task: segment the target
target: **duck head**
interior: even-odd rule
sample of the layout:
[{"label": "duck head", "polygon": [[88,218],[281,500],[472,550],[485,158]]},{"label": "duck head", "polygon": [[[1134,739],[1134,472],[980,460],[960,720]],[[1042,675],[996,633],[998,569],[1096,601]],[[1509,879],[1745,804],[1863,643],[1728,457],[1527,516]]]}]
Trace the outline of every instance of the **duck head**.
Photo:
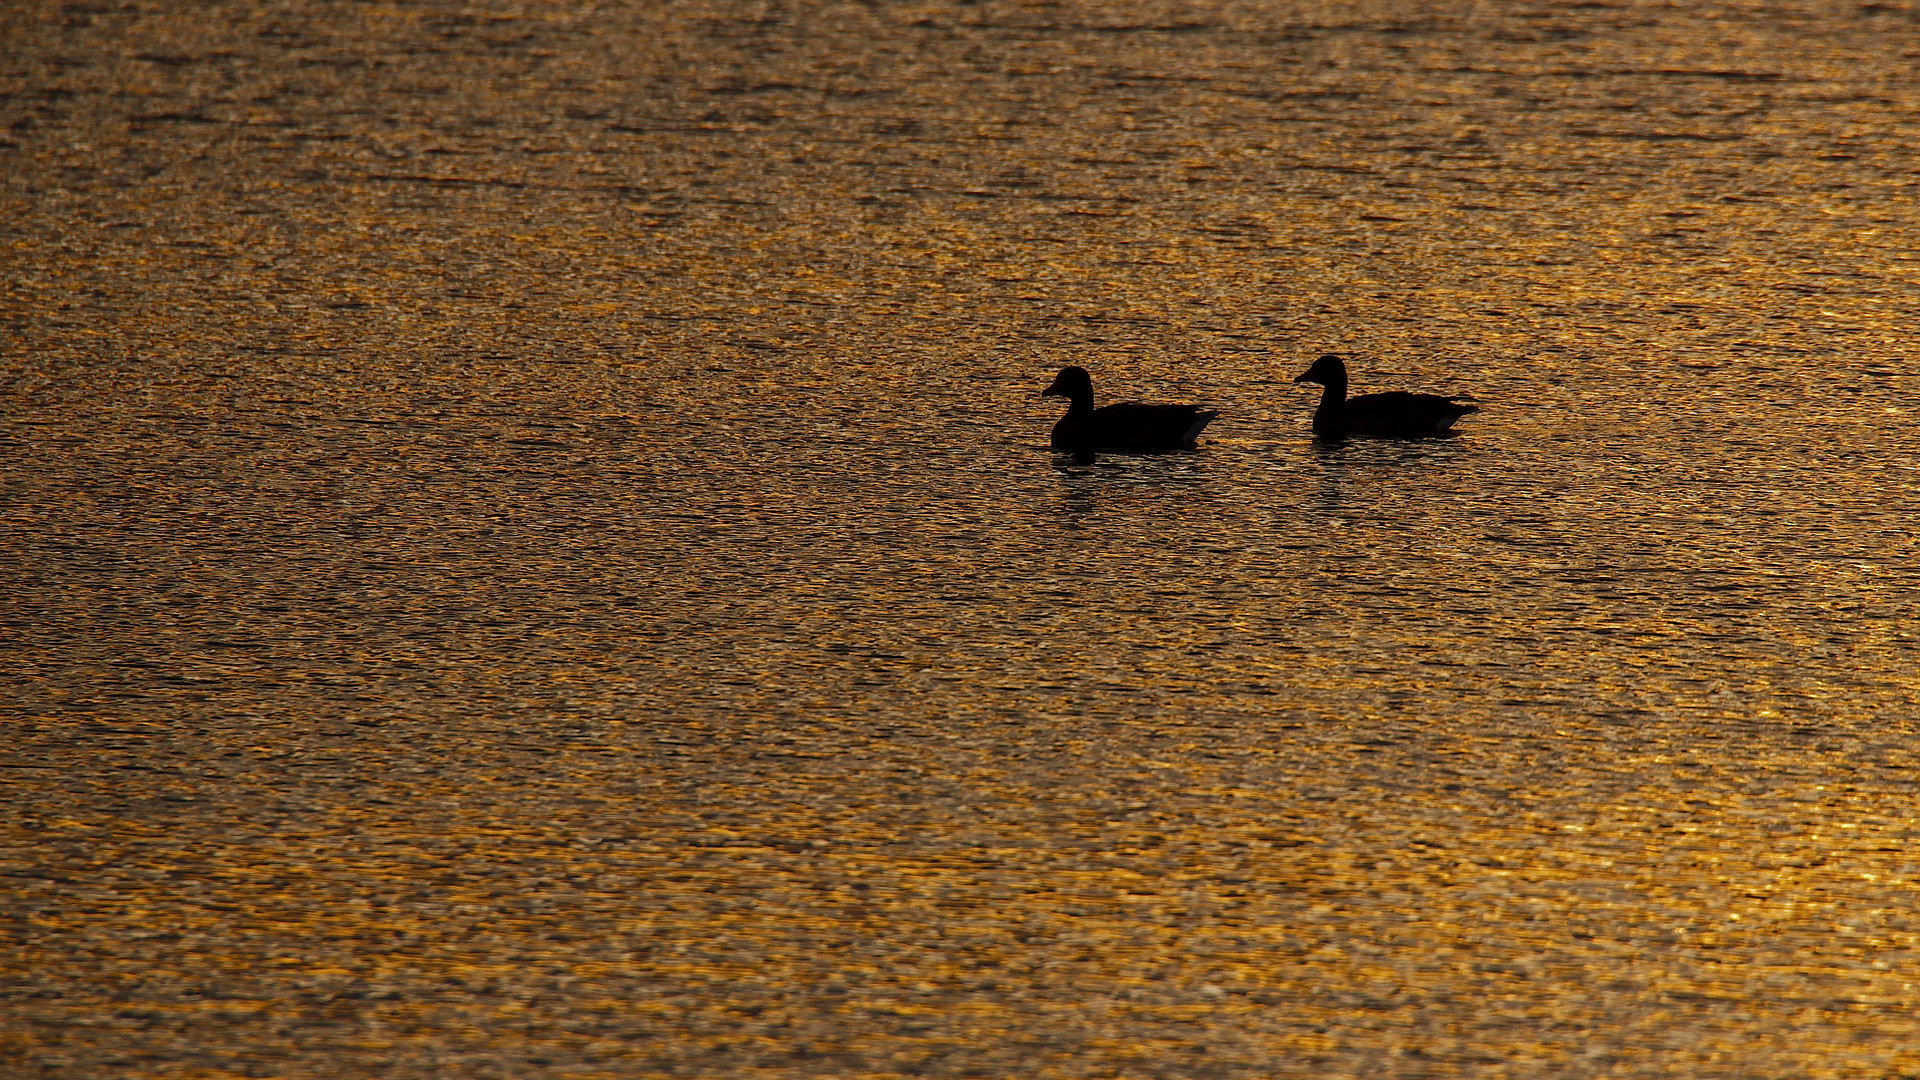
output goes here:
[{"label": "duck head", "polygon": [[1041,392],[1041,396],[1055,396],[1073,399],[1092,399],[1092,389],[1090,375],[1085,369],[1078,366],[1070,366],[1061,370],[1049,387]]},{"label": "duck head", "polygon": [[1336,383],[1344,386],[1347,381],[1347,375],[1343,360],[1339,355],[1330,353],[1321,356],[1303,373],[1294,379],[1294,383],[1318,383],[1324,385],[1332,385]]}]

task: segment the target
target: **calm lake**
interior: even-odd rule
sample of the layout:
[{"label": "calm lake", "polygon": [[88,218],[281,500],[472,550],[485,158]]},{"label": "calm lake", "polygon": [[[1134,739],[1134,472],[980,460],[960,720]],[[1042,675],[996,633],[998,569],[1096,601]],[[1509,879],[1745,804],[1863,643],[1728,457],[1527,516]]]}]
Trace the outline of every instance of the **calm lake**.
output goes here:
[{"label": "calm lake", "polygon": [[[1920,462],[1913,332],[1920,315],[1920,9],[1905,3],[829,2],[28,2],[0,13],[0,918],[0,1059],[34,1077],[1920,1077],[1920,757]],[[1100,401],[1194,402],[1221,411],[1195,451],[1074,459],[1047,446],[1064,404],[1038,394],[1066,364],[1089,368]],[[1309,429],[1318,389],[1292,380],[1325,351],[1346,355],[1357,393],[1403,388],[1477,399],[1454,439],[1320,441]]]}]

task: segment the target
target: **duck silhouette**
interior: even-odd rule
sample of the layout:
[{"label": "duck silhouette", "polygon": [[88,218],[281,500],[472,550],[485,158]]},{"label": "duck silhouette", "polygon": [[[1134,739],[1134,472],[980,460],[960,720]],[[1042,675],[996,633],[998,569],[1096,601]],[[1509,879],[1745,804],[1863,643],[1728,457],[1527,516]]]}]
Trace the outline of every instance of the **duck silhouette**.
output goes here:
[{"label": "duck silhouette", "polygon": [[1152,404],[1127,402],[1095,408],[1090,373],[1076,365],[1062,369],[1054,381],[1041,395],[1069,398],[1068,412],[1052,428],[1051,445],[1056,449],[1087,453],[1095,451],[1146,452],[1192,448],[1201,432],[1219,413],[1189,404]]},{"label": "duck silhouette", "polygon": [[1475,404],[1439,395],[1393,391],[1347,398],[1348,374],[1341,356],[1327,353],[1293,381],[1297,383],[1318,383],[1325,387],[1313,418],[1314,434],[1327,438],[1342,438],[1349,435],[1405,438],[1445,435],[1462,416],[1479,411]]}]

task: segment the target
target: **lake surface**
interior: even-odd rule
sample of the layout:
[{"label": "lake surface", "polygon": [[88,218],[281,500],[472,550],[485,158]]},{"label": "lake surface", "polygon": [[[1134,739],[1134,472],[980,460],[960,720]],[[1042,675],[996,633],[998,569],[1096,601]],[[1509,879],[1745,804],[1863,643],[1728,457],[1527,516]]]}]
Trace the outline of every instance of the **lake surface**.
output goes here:
[{"label": "lake surface", "polygon": [[[1920,1074],[1915,718],[1920,711],[1914,329],[1920,310],[1920,10],[1884,3],[562,3],[177,5],[107,1],[13,5],[0,18],[0,708],[0,1054],[27,1076],[1913,1077]],[[1036,395],[1068,363],[1089,367],[1102,400],[1198,401],[1223,412],[1197,451],[1076,461],[1046,446],[1061,403]],[[1349,355],[1356,387],[1475,395],[1482,407],[1452,440],[1316,442],[1300,371],[1325,350]]]}]

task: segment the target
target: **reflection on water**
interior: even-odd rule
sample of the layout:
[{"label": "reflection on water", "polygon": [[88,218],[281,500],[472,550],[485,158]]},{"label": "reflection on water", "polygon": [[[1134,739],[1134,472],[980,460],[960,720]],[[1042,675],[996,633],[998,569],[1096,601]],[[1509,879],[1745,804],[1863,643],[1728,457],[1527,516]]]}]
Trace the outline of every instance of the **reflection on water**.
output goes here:
[{"label": "reflection on water", "polygon": [[[0,453],[7,717],[5,858],[18,927],[3,995],[9,1056],[46,1075],[216,1073],[747,1075],[1913,1075],[1914,1041],[1915,383],[1910,360],[1916,24],[1893,5],[721,5],[689,3],[196,11],[76,4],[5,16],[6,294]],[[1058,409],[1032,395],[1068,362],[1142,400],[1203,400],[1223,411],[1198,451],[1076,460],[1045,448]],[[1365,387],[1470,388],[1483,408],[1450,440],[1316,442],[1296,372],[1325,350],[1368,356]]]},{"label": "reflection on water", "polygon": [[1151,511],[1162,506],[1170,496],[1177,499],[1182,485],[1199,485],[1207,482],[1209,470],[1199,451],[1183,451],[1171,453],[1147,455],[1091,454],[1056,454],[1054,465],[1060,476],[1061,529],[1079,530],[1093,513],[1125,515],[1132,509]]}]

